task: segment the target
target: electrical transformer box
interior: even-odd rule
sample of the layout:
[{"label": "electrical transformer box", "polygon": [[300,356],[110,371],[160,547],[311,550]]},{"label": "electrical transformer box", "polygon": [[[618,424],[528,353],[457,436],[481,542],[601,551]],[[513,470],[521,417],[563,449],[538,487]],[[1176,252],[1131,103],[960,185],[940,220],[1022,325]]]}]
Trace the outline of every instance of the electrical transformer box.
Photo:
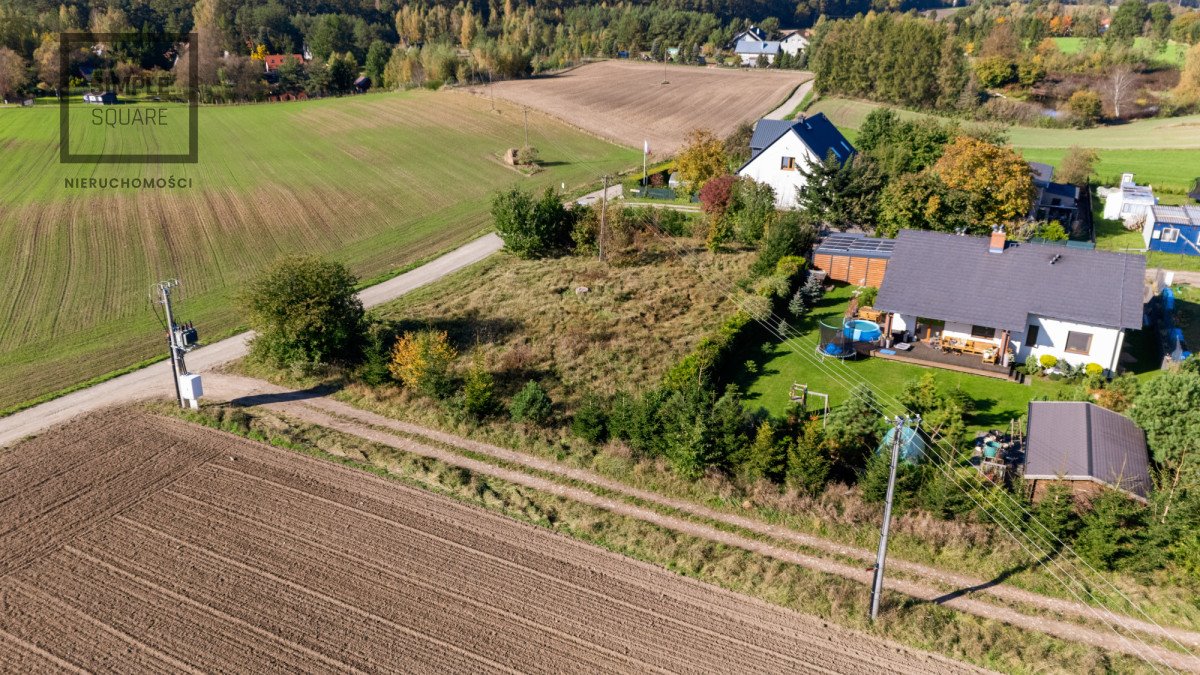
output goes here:
[{"label": "electrical transformer box", "polygon": [[198,401],[203,395],[203,390],[201,378],[199,374],[190,373],[179,376],[178,378],[181,397],[186,400],[193,401]]}]

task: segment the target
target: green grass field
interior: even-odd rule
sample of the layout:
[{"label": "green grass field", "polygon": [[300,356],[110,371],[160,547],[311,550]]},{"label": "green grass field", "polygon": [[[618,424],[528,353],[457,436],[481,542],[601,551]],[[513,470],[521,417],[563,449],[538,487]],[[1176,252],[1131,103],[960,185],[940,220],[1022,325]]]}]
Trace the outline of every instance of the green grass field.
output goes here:
[{"label": "green grass field", "polygon": [[[0,266],[0,316],[0,410],[163,353],[160,329],[146,296],[154,280],[180,278],[180,318],[194,320],[208,340],[241,326],[232,296],[262,265],[287,252],[313,252],[344,261],[362,278],[380,277],[462,243],[489,228],[488,204],[492,192],[515,184],[577,188],[637,163],[639,153],[590,136],[530,110],[529,135],[546,167],[529,178],[500,162],[504,149],[524,143],[521,109],[462,93],[418,91],[296,103],[201,108],[199,122],[199,164],[104,165],[59,163],[59,118],[56,106],[0,109],[0,252],[7,264]],[[145,152],[150,147],[172,152],[184,147],[179,126],[157,135],[138,129],[87,128],[87,117],[72,115],[72,151]],[[65,178],[167,178],[192,180],[188,189],[79,189],[66,187]]]},{"label": "green grass field", "polygon": [[[1121,173],[1133,171],[1139,183],[1150,183],[1160,193],[1183,195],[1200,175],[1200,114],[1181,117],[1140,120],[1119,125],[1080,129],[1060,129],[1014,126],[1008,129],[1009,140],[1027,159],[1057,165],[1070,147],[1077,146],[1095,149],[1100,157],[1094,173],[1101,184],[1116,184]],[[870,111],[881,106],[873,103],[837,98],[826,98],[816,102],[810,109],[811,113],[823,112],[840,128],[856,131]],[[897,111],[902,118],[911,119],[934,116],[910,111]]]},{"label": "green grass field", "polygon": [[[1152,39],[1145,37],[1135,38],[1134,49],[1143,53],[1152,60],[1161,64],[1178,67],[1183,65],[1188,45],[1170,39],[1156,48]],[[1079,53],[1090,45],[1103,46],[1103,40],[1096,38],[1066,37],[1050,38],[1062,53],[1070,55]]]},{"label": "green grass field", "polygon": [[[839,325],[854,290],[851,286],[840,285],[828,293],[802,324],[797,325],[800,335],[786,344],[771,339],[759,347],[750,344],[734,363],[753,362],[753,368],[742,367],[734,379],[745,392],[749,404],[761,406],[776,415],[783,415],[790,404],[789,393],[793,383],[807,384],[812,391],[828,394],[831,407],[835,407],[850,398],[852,385],[865,380],[877,391],[883,391],[892,396],[898,396],[908,384],[928,372],[933,373],[943,391],[958,386],[976,401],[977,411],[970,421],[971,428],[980,430],[1005,427],[1011,419],[1025,415],[1030,400],[1050,397],[1063,385],[1042,379],[1035,379],[1028,384],[873,358],[839,361],[835,359],[821,360],[815,353],[819,336],[816,330],[817,320]],[[880,401],[882,407],[891,414],[900,411],[891,401]]]}]

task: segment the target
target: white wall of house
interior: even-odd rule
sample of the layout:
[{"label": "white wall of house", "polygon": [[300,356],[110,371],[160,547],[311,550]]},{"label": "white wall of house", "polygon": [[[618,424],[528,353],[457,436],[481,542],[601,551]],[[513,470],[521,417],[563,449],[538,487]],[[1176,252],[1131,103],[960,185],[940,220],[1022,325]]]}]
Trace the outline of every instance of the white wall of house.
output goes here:
[{"label": "white wall of house", "polygon": [[[1077,366],[1096,362],[1110,372],[1116,371],[1124,337],[1123,330],[1053,319],[1034,315],[1030,315],[1025,332],[1012,335],[1018,361],[1024,362],[1031,354],[1039,358],[1045,353]],[[1086,352],[1067,351],[1068,337],[1071,332],[1092,336]],[[1036,344],[1029,344],[1026,335],[1030,326],[1037,326]]]},{"label": "white wall of house", "polygon": [[791,56],[795,56],[808,46],[808,40],[798,33],[793,33],[781,41],[781,50],[787,53]]},{"label": "white wall of house", "polygon": [[[788,131],[784,136],[768,147],[739,171],[739,175],[749,177],[758,182],[769,184],[774,189],[777,207],[783,209],[794,209],[798,207],[797,195],[798,189],[806,183],[800,169],[817,160],[794,131]],[[785,158],[792,158],[794,169],[784,169]]]},{"label": "white wall of house", "polygon": [[743,53],[738,55],[740,58],[740,63],[744,66],[757,67],[759,56],[765,56],[768,64],[774,63],[775,58],[775,54]]},{"label": "white wall of house", "polygon": [[[1023,363],[1031,354],[1037,357],[1047,353],[1076,366],[1096,363],[1102,366],[1110,373],[1115,373],[1123,345],[1124,330],[1114,329],[1029,315],[1025,331],[1010,333],[1010,342],[1015,353],[1017,363]],[[973,326],[949,322],[942,328],[942,336],[963,339],[984,340],[970,335]],[[1067,350],[1068,338],[1071,332],[1092,336],[1085,354]],[[917,316],[896,314],[892,320],[892,331],[915,331]],[[1027,338],[1028,326],[1037,326],[1036,344],[1028,344]],[[994,343],[999,344],[1001,332],[997,329]]]},{"label": "white wall of house", "polygon": [[1000,331],[995,329],[993,338],[976,337],[972,334],[973,326],[966,324],[946,322],[942,332],[943,337],[953,338],[960,340],[972,340],[980,342],[991,342],[998,346],[1000,342]]}]

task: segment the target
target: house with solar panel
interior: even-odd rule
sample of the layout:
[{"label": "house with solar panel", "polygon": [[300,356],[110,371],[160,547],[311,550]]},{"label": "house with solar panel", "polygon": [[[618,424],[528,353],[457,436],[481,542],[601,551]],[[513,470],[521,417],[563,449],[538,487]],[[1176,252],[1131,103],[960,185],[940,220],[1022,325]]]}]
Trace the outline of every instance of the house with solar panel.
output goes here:
[{"label": "house with solar panel", "polygon": [[1034,502],[1041,501],[1050,485],[1060,484],[1068,486],[1076,499],[1087,503],[1105,489],[1116,489],[1145,504],[1151,488],[1148,451],[1144,432],[1129,418],[1091,403],[1060,401],[1034,401],[1029,404],[1025,453],[1024,476]]},{"label": "house with solar panel", "polygon": [[806,180],[801,170],[812,163],[822,161],[831,154],[840,162],[844,163],[854,155],[856,150],[824,114],[820,113],[793,121],[762,119],[756,124],[750,143],[751,158],[738,170],[738,174],[769,185],[774,189],[777,208],[794,209],[798,207],[798,192]]},{"label": "house with solar panel", "polygon": [[1075,366],[1097,365],[1110,374],[1117,372],[1126,332],[1142,328],[1145,297],[1145,256],[1030,242],[1009,242],[1002,228],[987,238],[917,230],[901,230],[888,256],[885,275],[873,308],[883,313],[882,334],[911,348],[902,354],[874,350],[872,354],[962,370],[1009,373],[1015,364],[1047,355]]},{"label": "house with solar panel", "polygon": [[1152,205],[1148,208],[1144,221],[1142,234],[1148,250],[1187,255],[1200,255],[1200,206],[1189,205],[1179,206]]}]

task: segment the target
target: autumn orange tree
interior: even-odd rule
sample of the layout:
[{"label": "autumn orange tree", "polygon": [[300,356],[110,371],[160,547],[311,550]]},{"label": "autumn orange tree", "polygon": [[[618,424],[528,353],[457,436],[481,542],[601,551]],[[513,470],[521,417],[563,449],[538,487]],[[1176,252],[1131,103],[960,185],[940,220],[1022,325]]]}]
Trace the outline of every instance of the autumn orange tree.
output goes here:
[{"label": "autumn orange tree", "polygon": [[407,387],[441,398],[450,393],[450,365],[457,356],[456,350],[450,345],[446,331],[422,330],[414,332],[405,332],[397,341],[393,349],[391,363],[389,367],[390,372]]},{"label": "autumn orange tree", "polygon": [[1029,213],[1034,195],[1031,168],[1020,155],[1011,149],[968,136],[961,136],[946,147],[942,156],[933,167],[933,172],[950,188],[968,193],[971,215],[980,225],[991,226],[1019,221]]},{"label": "autumn orange tree", "polygon": [[724,144],[711,131],[696,129],[688,133],[685,146],[680,152],[676,161],[676,167],[680,178],[694,195],[709,179],[726,173],[728,169],[728,159],[725,153]]}]

